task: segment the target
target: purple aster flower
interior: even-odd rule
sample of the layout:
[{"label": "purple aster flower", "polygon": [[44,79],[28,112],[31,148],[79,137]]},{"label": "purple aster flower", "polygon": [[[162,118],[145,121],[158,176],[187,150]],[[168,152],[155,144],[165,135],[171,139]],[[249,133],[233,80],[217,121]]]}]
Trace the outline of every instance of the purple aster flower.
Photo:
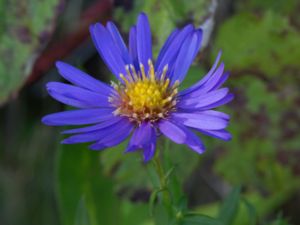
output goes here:
[{"label": "purple aster flower", "polygon": [[58,82],[51,82],[47,84],[47,90],[52,97],[65,104],[79,109],[56,113],[45,116],[42,120],[46,125],[56,126],[77,125],[89,125],[85,127],[66,130],[64,134],[72,135],[61,142],[65,144],[92,142],[89,149],[100,150],[117,145],[125,140],[131,135],[127,148],[124,152],[130,152],[142,149],[145,161],[151,160],[155,152],[157,137],[162,134],[177,144],[184,144],[198,153],[203,153],[205,149],[202,141],[194,132],[198,132],[227,141],[231,139],[231,135],[225,130],[229,121],[229,115],[212,109],[230,102],[234,98],[227,88],[221,88],[229,74],[224,71],[224,63],[219,64],[220,53],[207,75],[189,88],[182,91],[177,90],[200,48],[202,37],[202,31],[189,24],[181,29],[175,29],[169,36],[161,50],[154,65],[153,62],[152,53],[151,32],[147,16],[142,12],[138,17],[137,24],[130,29],[129,40],[129,47],[127,48],[117,28],[112,22],[108,22],[106,27],[98,23],[89,27],[92,39],[100,55],[111,71],[118,78],[118,84],[114,83],[110,86],[63,62],[57,62],[56,66],[60,74],[72,84],[66,84]]}]

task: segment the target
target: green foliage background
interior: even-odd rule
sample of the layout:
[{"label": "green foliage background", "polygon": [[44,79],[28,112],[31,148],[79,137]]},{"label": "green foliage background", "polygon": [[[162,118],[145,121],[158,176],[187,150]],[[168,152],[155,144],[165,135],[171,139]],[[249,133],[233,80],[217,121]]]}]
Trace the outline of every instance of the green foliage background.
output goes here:
[{"label": "green foliage background", "polygon": [[[222,58],[231,75],[226,83],[235,94],[234,102],[221,109],[231,115],[230,131],[233,135],[233,140],[227,143],[203,136],[208,152],[200,156],[183,146],[166,142],[164,154],[167,168],[169,163],[175,164],[174,177],[169,181],[179,212],[186,213],[182,220],[182,225],[203,224],[244,225],[265,224],[280,225],[297,224],[300,220],[299,216],[285,210],[286,205],[299,209],[299,200],[294,202],[289,199],[299,195],[300,183],[299,175],[300,105],[299,87],[300,83],[300,18],[299,14],[300,4],[297,0],[248,0],[242,1],[219,1],[219,7],[214,16],[216,21],[210,44],[200,53],[182,86],[187,87],[202,77],[213,63],[218,51],[222,49],[223,53]],[[57,104],[45,98],[45,94],[38,97],[27,92],[21,92],[19,99],[12,101],[1,109],[1,119],[0,130],[4,132],[0,139],[0,224],[42,224],[85,225],[111,224],[118,225],[137,224],[141,225],[166,224],[165,212],[154,201],[153,220],[150,215],[147,200],[153,187],[151,183],[158,183],[157,178],[149,166],[142,163],[140,154],[123,154],[125,143],[100,153],[88,151],[84,145],[70,146],[59,145],[58,130],[44,127],[39,122],[41,114],[61,110]],[[3,18],[0,22],[0,103],[18,90],[25,80],[34,58],[46,43],[39,43],[41,32],[52,30],[50,21],[57,20],[54,8],[60,1],[47,0],[43,1],[25,1],[18,5],[15,1],[0,1],[0,11]],[[127,35],[130,25],[134,23],[138,12],[143,11],[148,14],[152,27],[155,56],[172,29],[190,22],[199,27],[212,13],[208,10],[213,1],[205,0],[188,1],[178,0],[155,0],[141,1],[135,0],[129,10],[115,6],[113,16],[123,33]],[[218,197],[213,200],[203,202],[202,196],[203,187],[196,186],[198,180],[208,179],[214,177],[218,182],[204,184],[218,193]],[[30,38],[29,42],[22,38],[17,31],[20,27],[25,29]],[[184,183],[186,199],[181,198],[180,183]],[[187,205],[194,211],[196,215],[188,215]],[[20,8],[26,13],[19,17]],[[133,197],[142,192],[140,197]],[[194,200],[193,191],[197,193]],[[27,87],[33,90],[37,87]],[[101,74],[106,73],[102,68]],[[83,61],[80,66],[85,67]],[[189,188],[191,181],[193,186]]]}]

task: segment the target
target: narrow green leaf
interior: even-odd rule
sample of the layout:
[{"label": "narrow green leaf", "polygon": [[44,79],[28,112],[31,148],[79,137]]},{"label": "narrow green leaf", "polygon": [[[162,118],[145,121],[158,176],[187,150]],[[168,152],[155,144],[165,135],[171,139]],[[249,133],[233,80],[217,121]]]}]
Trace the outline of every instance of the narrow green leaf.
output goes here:
[{"label": "narrow green leaf", "polygon": [[153,216],[154,210],[154,205],[156,198],[157,200],[158,194],[158,193],[162,191],[161,189],[156,189],[155,191],[154,189],[150,197],[149,204],[149,211],[151,216]]},{"label": "narrow green leaf", "polygon": [[75,218],[75,221],[74,225],[90,225],[90,223],[88,213],[86,206],[85,199],[83,195],[80,201],[79,201]]},{"label": "narrow green leaf", "polygon": [[224,225],[231,225],[233,222],[237,214],[238,210],[239,202],[240,198],[240,194],[241,188],[239,187],[235,188],[234,188],[230,194],[226,197],[219,211],[218,219],[223,222]]},{"label": "narrow green leaf", "polygon": [[207,216],[202,215],[198,215],[196,216],[188,217],[183,219],[181,223],[181,225],[224,225],[224,223],[217,219],[212,218]]},{"label": "narrow green leaf", "polygon": [[249,217],[249,225],[255,225],[257,220],[257,215],[255,207],[246,199],[244,198],[242,198],[242,201],[246,207]]}]

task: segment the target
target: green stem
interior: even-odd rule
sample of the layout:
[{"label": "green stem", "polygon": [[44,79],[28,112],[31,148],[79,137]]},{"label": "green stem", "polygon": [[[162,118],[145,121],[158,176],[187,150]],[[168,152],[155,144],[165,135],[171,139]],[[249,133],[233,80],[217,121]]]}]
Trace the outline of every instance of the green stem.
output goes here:
[{"label": "green stem", "polygon": [[159,152],[158,151],[154,158],[154,166],[157,174],[159,178],[160,188],[162,191],[162,201],[166,209],[170,216],[172,213],[172,203],[171,196],[169,191],[168,184],[161,160]]}]

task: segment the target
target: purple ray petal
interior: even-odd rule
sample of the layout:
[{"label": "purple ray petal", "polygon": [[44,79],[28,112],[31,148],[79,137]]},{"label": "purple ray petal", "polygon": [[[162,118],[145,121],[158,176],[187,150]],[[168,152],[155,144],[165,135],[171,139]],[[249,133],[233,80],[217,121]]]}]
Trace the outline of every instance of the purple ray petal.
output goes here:
[{"label": "purple ray petal", "polygon": [[116,109],[112,108],[106,108],[104,109],[89,109],[73,110],[61,112],[50,114],[42,118],[42,122],[47,125],[54,126],[74,125],[78,125],[89,124],[97,123],[110,119],[114,118],[113,111]]},{"label": "purple ray petal", "polygon": [[154,129],[155,128],[152,128],[151,137],[150,141],[148,145],[144,146],[144,151],[143,153],[144,157],[144,161],[147,162],[152,159],[155,153],[156,147],[156,133]]},{"label": "purple ray petal", "polygon": [[226,120],[222,118],[210,115],[203,114],[199,113],[173,113],[172,116],[174,120],[179,122],[186,126],[194,128],[212,130],[217,130],[224,129],[228,124],[228,120]]},{"label": "purple ray petal", "polygon": [[143,148],[143,146],[148,144],[150,142],[151,138],[152,129],[153,129],[150,123],[148,122],[143,122],[140,126],[136,128],[128,144],[127,148],[125,152],[135,151],[135,150]]},{"label": "purple ray petal", "polygon": [[102,122],[102,123],[90,126],[79,128],[66,130],[60,133],[64,134],[73,134],[80,133],[89,132],[101,129],[108,126],[116,123],[121,121],[124,118],[117,116],[113,117],[110,120]]},{"label": "purple ray petal", "polygon": [[134,66],[137,71],[139,70],[138,54],[137,51],[137,41],[136,30],[136,26],[132,26],[130,30],[129,37],[129,53]]},{"label": "purple ray petal", "polygon": [[221,78],[223,74],[224,68],[224,63],[221,63],[220,65],[211,77],[200,87],[189,93],[184,96],[186,98],[194,98],[209,92],[210,91],[215,87]]},{"label": "purple ray petal", "polygon": [[107,107],[111,107],[111,105],[108,101],[108,96],[106,96],[78,87],[71,85],[58,82],[49,82],[46,87],[49,94],[54,98],[59,101],[68,105],[80,108],[86,108]]},{"label": "purple ray petal", "polygon": [[202,108],[212,104],[221,100],[227,96],[229,91],[229,89],[227,88],[223,88],[221,89],[220,89],[198,96],[194,98],[190,98],[186,96],[183,96],[181,100],[179,101],[178,106],[179,108],[186,109],[191,109],[189,108],[198,109],[202,109]]},{"label": "purple ray petal", "polygon": [[200,138],[189,129],[183,125],[181,125],[177,123],[178,126],[185,132],[187,137],[184,144],[185,144],[193,150],[199,154],[201,154],[205,151],[205,147],[203,143]]},{"label": "purple ray petal", "polygon": [[201,45],[202,35],[202,30],[196,30],[191,34],[189,35],[183,43],[181,47],[175,62],[172,75],[171,77],[172,81],[171,83],[174,83],[177,79],[181,82],[184,78],[187,72],[195,57],[199,50]]},{"label": "purple ray petal", "polygon": [[233,94],[229,94],[227,95],[222,99],[216,102],[206,106],[200,109],[205,110],[212,109],[226,104],[233,100],[234,96]]},{"label": "purple ray petal", "polygon": [[149,22],[146,14],[144,13],[140,13],[138,17],[137,25],[136,29],[137,39],[137,50],[139,62],[143,64],[146,72],[148,71],[148,60],[151,59],[152,61],[152,49],[151,32]]},{"label": "purple ray petal", "polygon": [[96,130],[80,134],[73,135],[63,140],[61,143],[65,144],[69,144],[82,143],[89,142],[98,141],[104,138],[111,133],[115,132],[117,130],[121,127],[125,125],[127,125],[128,121],[127,119],[121,119],[123,120],[116,121],[113,123],[109,123],[108,121],[104,122],[101,128]]},{"label": "purple ray petal", "polygon": [[126,75],[125,64],[126,66],[126,64],[121,55],[110,34],[106,28],[105,28],[102,24],[98,23],[90,26],[90,31],[92,39],[97,49],[103,60],[114,75],[119,79],[121,79],[119,77],[120,73]]},{"label": "purple ray petal", "polygon": [[186,140],[186,133],[179,127],[175,124],[167,120],[161,120],[158,125],[161,132],[167,137],[173,141],[178,144],[183,144]]},{"label": "purple ray petal", "polygon": [[[168,37],[160,51],[158,57],[157,56],[155,67],[157,72],[158,72],[162,71],[164,66],[166,66],[161,63],[162,58],[165,56],[166,52],[169,48],[169,47],[174,40],[180,32],[177,28],[172,31],[172,32]],[[178,48],[179,50],[179,47]]]},{"label": "purple ray petal", "polygon": [[191,92],[199,88],[200,87],[212,76],[216,69],[221,57],[222,52],[220,51],[218,54],[218,55],[212,67],[208,73],[199,81],[195,84],[188,88],[180,92],[179,95],[182,96]]},{"label": "purple ray petal", "polygon": [[110,86],[94,78],[74,67],[70,65],[63,62],[58,61],[57,63],[56,61],[56,66],[59,71],[60,75],[70,82],[78,86],[89,90],[94,91],[103,95],[107,95],[108,96],[113,90]]},{"label": "purple ray petal", "polygon": [[232,138],[232,136],[228,131],[224,130],[204,130],[196,129],[200,132],[206,135],[216,138],[226,141],[230,141]]},{"label": "purple ray petal", "polygon": [[128,146],[125,152],[131,152],[139,149],[143,149],[144,155],[144,160],[145,162],[151,159],[153,156],[155,152],[156,144],[156,133],[154,127],[148,122],[144,122],[135,130],[128,144]]},{"label": "purple ray petal", "polygon": [[115,132],[105,132],[108,134],[96,143],[89,146],[90,149],[93,150],[100,150],[111,147],[117,145],[126,139],[130,134],[134,126],[132,123],[127,120],[127,122],[124,122],[122,125],[115,128]]},{"label": "purple ray petal", "polygon": [[223,119],[228,120],[230,119],[230,116],[227,114],[219,111],[211,110],[208,110],[199,112],[201,114],[213,116],[219,117]]},{"label": "purple ray petal", "polygon": [[155,67],[157,72],[163,71],[163,69],[167,64],[169,68],[168,71],[171,71],[172,69],[181,46],[188,36],[189,35],[193,32],[194,28],[192,25],[187,25],[180,31],[178,33],[170,42],[165,48],[163,52],[161,51],[159,55],[159,58],[156,63]]},{"label": "purple ray petal", "polygon": [[229,76],[229,72],[225,72],[219,80],[211,90],[215,90],[221,87],[225,82],[228,78]]},{"label": "purple ray petal", "polygon": [[132,62],[129,56],[129,53],[127,48],[124,42],[122,37],[119,32],[117,28],[113,22],[109,21],[107,24],[107,29],[110,33],[112,37],[115,44],[118,48],[125,63],[127,64],[131,64]]}]

